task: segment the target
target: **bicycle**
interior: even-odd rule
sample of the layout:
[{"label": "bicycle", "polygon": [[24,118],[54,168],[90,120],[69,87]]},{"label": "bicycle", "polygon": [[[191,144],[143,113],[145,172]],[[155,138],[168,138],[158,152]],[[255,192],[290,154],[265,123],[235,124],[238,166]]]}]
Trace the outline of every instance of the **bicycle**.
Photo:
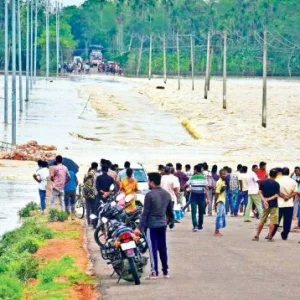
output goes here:
[{"label": "bicycle", "polygon": [[83,185],[81,183],[78,187],[78,194],[76,195],[75,210],[75,216],[80,219],[83,219],[85,215],[85,202],[84,198],[82,194],[82,189]]}]

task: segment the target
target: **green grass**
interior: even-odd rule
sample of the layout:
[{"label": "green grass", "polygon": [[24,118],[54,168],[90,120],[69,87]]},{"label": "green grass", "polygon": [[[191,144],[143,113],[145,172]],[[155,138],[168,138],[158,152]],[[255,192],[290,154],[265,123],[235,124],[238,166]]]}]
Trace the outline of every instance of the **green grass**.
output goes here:
[{"label": "green grass", "polygon": [[67,212],[63,211],[60,211],[56,209],[51,208],[49,211],[49,216],[48,221],[51,222],[63,222],[67,220],[69,216]]},{"label": "green grass", "polygon": [[80,237],[80,233],[77,231],[68,231],[66,232],[58,232],[54,234],[54,238],[56,239],[61,238],[76,238],[76,239]]},{"label": "green grass", "polygon": [[80,272],[77,268],[74,263],[74,258],[70,256],[65,256],[58,260],[49,260],[40,270],[38,276],[38,285],[32,290],[32,294],[35,295],[35,299],[60,299],[62,300],[67,299],[67,295],[65,292],[69,287],[77,283],[82,284],[90,284],[94,282],[89,276],[84,273]]},{"label": "green grass", "polygon": [[[48,216],[37,214],[24,219],[24,223],[21,227],[9,232],[5,233],[0,240],[0,300],[21,300],[24,292],[29,293],[34,299],[39,300],[41,299],[46,300],[63,300],[68,299],[70,287],[76,284],[93,284],[94,280],[83,272],[79,271],[75,264],[75,259],[70,256],[65,256],[60,259],[46,261],[42,266],[38,259],[32,255],[38,251],[39,247],[45,244],[48,239],[57,238],[80,238],[80,233],[74,230],[55,233],[47,226]],[[27,285],[28,280],[34,278],[38,279],[36,285]],[[62,212],[59,216],[61,221],[66,217]]]},{"label": "green grass", "polygon": [[36,278],[38,276],[39,266],[39,260],[31,255],[37,251],[41,245],[45,243],[47,239],[53,238],[53,234],[52,230],[45,226],[44,222],[45,222],[44,218],[40,216],[36,216],[25,219],[23,225],[15,230],[5,233],[0,242],[0,299],[7,299],[12,300],[17,299],[21,299],[23,289],[27,281],[32,278]]}]

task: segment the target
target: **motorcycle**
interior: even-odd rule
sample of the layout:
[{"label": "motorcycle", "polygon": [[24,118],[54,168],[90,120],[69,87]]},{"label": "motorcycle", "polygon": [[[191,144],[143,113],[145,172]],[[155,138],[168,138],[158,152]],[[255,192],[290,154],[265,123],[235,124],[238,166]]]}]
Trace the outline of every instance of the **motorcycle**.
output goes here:
[{"label": "motorcycle", "polygon": [[132,229],[124,225],[117,228],[113,234],[113,237],[115,249],[119,251],[119,255],[116,259],[111,262],[115,273],[119,274],[118,284],[121,279],[128,281],[134,281],[135,285],[140,285],[140,277],[143,272],[143,268],[147,263],[147,258],[141,255],[141,253],[137,244],[141,237],[135,235]]},{"label": "motorcycle", "polygon": [[104,245],[109,238],[110,238],[114,228],[115,223],[121,222],[133,229],[137,228],[142,210],[143,209],[139,208],[134,211],[126,213],[124,209],[132,199],[133,195],[127,195],[123,200],[123,195],[119,194],[113,201],[106,203],[101,203],[99,209],[98,217],[95,215],[91,215],[91,220],[97,220],[98,224],[95,230],[94,234],[94,238],[96,242],[100,247]]}]

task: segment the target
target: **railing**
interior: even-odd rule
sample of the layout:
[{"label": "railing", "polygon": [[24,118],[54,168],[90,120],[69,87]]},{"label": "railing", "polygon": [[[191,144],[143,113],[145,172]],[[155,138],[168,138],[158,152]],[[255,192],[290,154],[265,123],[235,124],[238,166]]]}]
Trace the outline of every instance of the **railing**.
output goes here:
[{"label": "railing", "polygon": [[7,152],[13,150],[14,146],[10,143],[5,142],[1,141],[0,142],[0,152]]}]

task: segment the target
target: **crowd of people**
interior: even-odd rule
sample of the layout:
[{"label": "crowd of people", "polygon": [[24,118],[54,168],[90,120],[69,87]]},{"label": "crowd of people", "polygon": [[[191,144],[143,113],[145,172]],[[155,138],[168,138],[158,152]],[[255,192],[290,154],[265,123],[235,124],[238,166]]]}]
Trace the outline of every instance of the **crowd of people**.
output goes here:
[{"label": "crowd of people", "polygon": [[[258,241],[261,232],[269,217],[270,219],[269,231],[266,240],[274,242],[274,238],[283,217],[283,230],[280,235],[283,240],[287,240],[291,227],[293,218],[298,218],[298,226],[294,229],[300,229],[300,167],[296,167],[291,174],[289,168],[273,168],[267,173],[267,165],[264,161],[257,165],[253,165],[250,171],[247,166],[239,164],[234,172],[228,165],[220,169],[214,164],[211,169],[206,162],[195,165],[192,169],[188,163],[183,171],[182,163],[176,163],[175,167],[170,163],[158,166],[158,171],[148,175],[149,192],[145,195],[144,207],[139,228],[135,230],[138,235],[142,231],[146,231],[150,250],[151,270],[150,279],[158,277],[158,258],[157,253],[159,252],[163,267],[163,275],[168,278],[168,271],[166,237],[167,226],[172,230],[175,223],[180,223],[186,212],[191,210],[193,233],[203,229],[204,215],[212,216],[215,211],[215,226],[214,235],[218,237],[222,236],[221,229],[226,227],[226,216],[236,217],[242,214],[245,222],[251,222],[250,217],[251,210],[255,218],[260,218],[260,222],[252,241]],[[87,209],[87,225],[95,227],[90,217],[91,213],[96,213],[100,202],[106,202],[111,192],[111,186],[114,185],[114,191],[134,196],[127,207],[128,211],[135,210],[136,194],[138,190],[138,185],[128,160],[120,170],[119,166],[106,159],[101,159],[100,164],[93,162],[84,177],[82,187]],[[73,214],[78,181],[76,174],[65,167],[61,156],[57,156],[55,165],[50,175],[46,162],[38,161],[39,168],[33,177],[39,184],[39,190],[42,212],[46,207],[45,201],[47,181],[49,177],[52,183],[51,206],[54,207],[54,201],[57,196],[60,200],[61,208]]]}]

